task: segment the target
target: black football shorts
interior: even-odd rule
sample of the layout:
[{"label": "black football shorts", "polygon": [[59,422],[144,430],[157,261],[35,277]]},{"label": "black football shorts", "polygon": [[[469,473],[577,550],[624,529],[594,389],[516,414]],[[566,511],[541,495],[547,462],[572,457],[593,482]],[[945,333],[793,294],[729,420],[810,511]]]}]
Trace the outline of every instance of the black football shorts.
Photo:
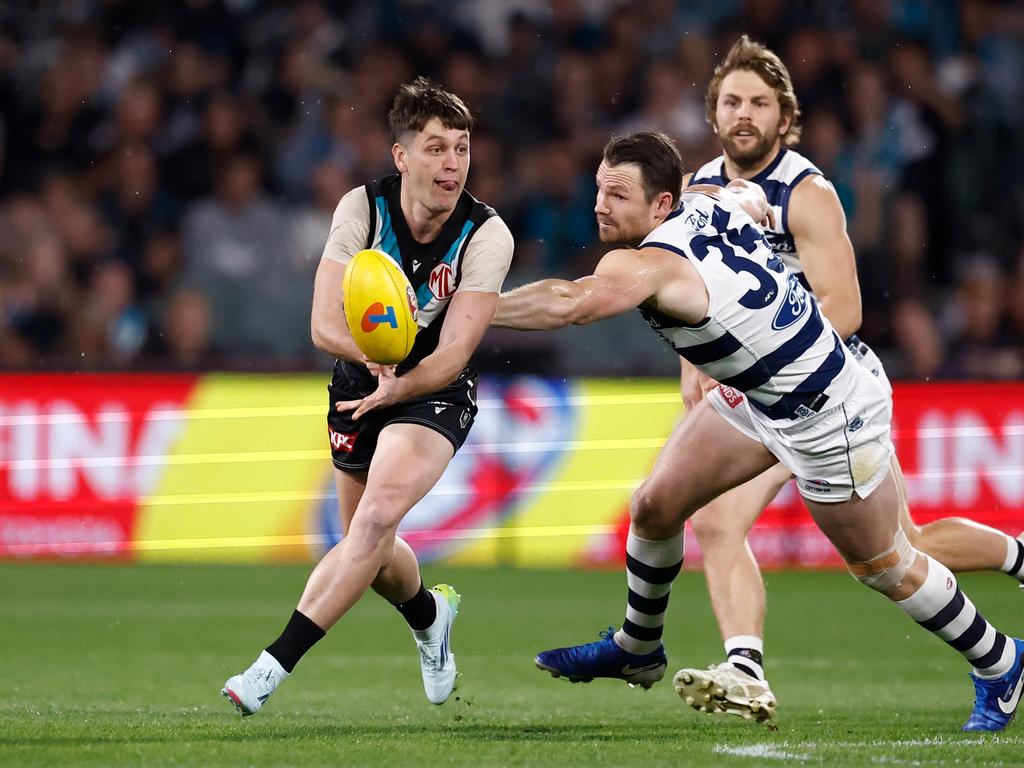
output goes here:
[{"label": "black football shorts", "polygon": [[477,413],[477,374],[467,369],[450,385],[439,391],[388,407],[369,411],[356,421],[351,418],[351,412],[339,413],[334,408],[335,402],[359,399],[374,391],[377,380],[367,373],[365,367],[346,363],[338,363],[329,387],[328,430],[333,464],[343,471],[362,472],[368,469],[375,450],[380,432],[387,424],[400,423],[420,424],[438,432],[449,440],[456,452],[465,441]]}]

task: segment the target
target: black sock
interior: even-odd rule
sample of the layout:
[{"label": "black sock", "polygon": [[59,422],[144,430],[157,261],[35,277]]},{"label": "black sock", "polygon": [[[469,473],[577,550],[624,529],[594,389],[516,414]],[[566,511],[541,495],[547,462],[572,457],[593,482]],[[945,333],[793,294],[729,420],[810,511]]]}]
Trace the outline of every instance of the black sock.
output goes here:
[{"label": "black sock", "polygon": [[295,610],[279,638],[266,648],[267,652],[276,658],[286,672],[291,673],[295,666],[305,653],[327,633],[305,615]]},{"label": "black sock", "polygon": [[435,621],[437,608],[435,600],[431,593],[425,589],[422,580],[419,589],[415,595],[404,603],[394,604],[397,609],[405,619],[413,631],[421,631],[430,627]]},{"label": "black sock", "polygon": [[759,680],[764,680],[765,678],[763,667],[763,655],[759,650],[748,648],[734,648],[727,653],[727,660],[734,666],[742,671]]}]

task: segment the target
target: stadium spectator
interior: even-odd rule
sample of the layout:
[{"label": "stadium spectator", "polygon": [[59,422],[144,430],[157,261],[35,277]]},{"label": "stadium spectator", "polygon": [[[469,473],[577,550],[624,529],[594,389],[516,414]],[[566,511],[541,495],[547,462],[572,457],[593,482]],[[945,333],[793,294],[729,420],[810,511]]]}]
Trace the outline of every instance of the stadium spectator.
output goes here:
[{"label": "stadium spectator", "polygon": [[159,341],[154,344],[152,351],[166,360],[166,365],[175,370],[199,371],[219,363],[220,357],[213,345],[212,322],[212,311],[209,299],[197,289],[180,288],[171,295],[164,312],[163,319],[164,330]]},{"label": "stadium spectator", "polygon": [[267,197],[261,188],[262,172],[259,159],[253,155],[239,154],[229,158],[217,169],[217,194],[193,204],[185,215],[182,227],[184,268],[181,284],[206,293],[213,307],[214,343],[228,355],[236,356],[253,353],[271,358],[295,359],[311,352],[307,339],[308,284],[297,277],[287,219],[281,207]]},{"label": "stadium spectator", "polygon": [[[133,279],[131,301],[151,327],[195,263],[209,263],[219,245],[188,240],[186,260],[176,256],[175,238],[184,235],[183,217],[217,198],[220,171],[237,156],[259,157],[263,170],[261,203],[287,224],[276,237],[277,265],[301,264],[304,245],[290,236],[297,226],[309,241],[322,216],[316,190],[332,167],[348,179],[380,177],[391,169],[380,127],[388,93],[417,74],[431,74],[465,96],[479,119],[475,150],[487,168],[468,188],[505,212],[522,246],[514,270],[586,270],[563,263],[569,248],[586,262],[596,238],[582,201],[594,196],[591,169],[608,132],[655,126],[676,136],[686,161],[713,153],[715,139],[703,119],[701,83],[741,31],[785,51],[805,107],[808,155],[836,181],[859,259],[864,299],[864,327],[896,377],[968,375],[955,361],[960,338],[950,319],[963,313],[960,254],[986,253],[1006,277],[1024,238],[1024,135],[1018,129],[1024,114],[1024,10],[1008,0],[972,0],[940,4],[866,2],[800,5],[734,0],[696,9],[669,2],[551,0],[475,1],[452,8],[438,0],[402,1],[359,9],[315,0],[286,4],[192,1],[151,7],[120,3],[15,4],[0,11],[0,220],[13,208],[41,208],[46,247],[26,235],[21,252],[0,241],[2,365],[79,367],[82,354],[65,335],[77,302],[93,300],[94,275],[113,258],[128,266]],[[221,365],[310,365],[309,351],[280,348],[258,334],[236,336]],[[60,300],[25,300],[27,278],[18,264],[31,247],[62,255]],[[114,350],[92,345],[95,367],[162,366],[160,355],[116,356]],[[1004,343],[995,338],[974,341],[978,375],[997,376]],[[618,373],[614,332],[593,338],[594,373]],[[262,298],[235,285],[233,301],[259,308]],[[978,191],[993,183],[1007,192],[993,203]],[[668,355],[651,359],[652,371],[672,374]],[[223,304],[211,292],[213,313],[220,317]]]},{"label": "stadium spectator", "polygon": [[950,340],[945,375],[958,378],[1020,379],[1024,374],[1024,361],[1021,356],[1021,338],[1014,330],[1009,311],[1016,281],[1008,280],[992,259],[979,256],[965,261],[962,270],[962,277],[956,289],[953,303],[948,306],[945,319]]}]

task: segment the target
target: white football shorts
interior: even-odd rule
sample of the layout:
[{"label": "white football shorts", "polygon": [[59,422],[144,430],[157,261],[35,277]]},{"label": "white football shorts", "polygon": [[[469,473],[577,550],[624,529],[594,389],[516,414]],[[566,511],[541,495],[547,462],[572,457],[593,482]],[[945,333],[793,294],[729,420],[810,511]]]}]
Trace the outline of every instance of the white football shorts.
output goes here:
[{"label": "white football shorts", "polygon": [[849,500],[854,493],[865,499],[884,479],[889,469],[893,448],[891,440],[892,403],[891,391],[883,371],[880,376],[861,364],[857,369],[857,382],[852,392],[841,404],[781,426],[750,406],[748,398],[732,388],[718,387],[707,395],[712,406],[737,430],[762,444],[780,460],[796,477],[798,489],[803,497],[821,503],[839,503]]},{"label": "white football shorts", "polygon": [[862,342],[857,338],[847,341],[847,347],[853,356],[860,365],[878,378],[889,398],[893,396],[893,388],[885,372],[881,361],[873,350],[866,344]]}]

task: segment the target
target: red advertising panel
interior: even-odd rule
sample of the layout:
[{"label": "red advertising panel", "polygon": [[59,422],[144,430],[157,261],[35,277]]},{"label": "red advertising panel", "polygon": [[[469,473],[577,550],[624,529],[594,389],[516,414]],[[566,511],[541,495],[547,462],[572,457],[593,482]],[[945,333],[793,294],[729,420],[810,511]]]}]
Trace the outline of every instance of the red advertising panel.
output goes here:
[{"label": "red advertising panel", "polygon": [[164,469],[167,450],[185,425],[184,404],[196,381],[194,376],[69,374],[65,375],[4,375],[0,380],[0,557],[124,556],[131,551],[138,501],[148,493]]},{"label": "red advertising panel", "polygon": [[[940,384],[896,385],[893,433],[897,454],[905,474],[911,514],[917,525],[950,516],[965,517],[1015,535],[1024,530],[1024,386],[1015,384],[946,383]],[[788,484],[751,531],[750,542],[760,562],[768,566],[814,566],[842,564],[828,541],[819,533],[801,503],[793,483]],[[688,552],[688,562],[695,562],[697,549],[695,544]]]}]

